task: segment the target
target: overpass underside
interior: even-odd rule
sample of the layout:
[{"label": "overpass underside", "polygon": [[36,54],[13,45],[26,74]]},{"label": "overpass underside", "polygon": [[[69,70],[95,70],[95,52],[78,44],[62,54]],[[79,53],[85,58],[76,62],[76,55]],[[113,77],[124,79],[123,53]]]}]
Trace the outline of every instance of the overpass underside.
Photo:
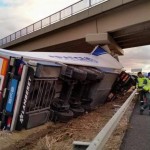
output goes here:
[{"label": "overpass underside", "polygon": [[38,53],[38,51],[53,52],[79,52],[83,51],[88,53],[91,52],[94,47],[94,46],[90,44],[85,41],[85,38],[81,38],[83,39],[79,39],[72,41],[70,41],[63,43],[51,46],[38,49],[32,51],[37,51]]},{"label": "overpass underside", "polygon": [[114,32],[111,32],[110,34],[119,46],[124,49],[124,48],[128,48],[140,46],[149,45],[150,43],[150,21],[142,23],[135,25],[133,25],[127,28],[122,29]]}]

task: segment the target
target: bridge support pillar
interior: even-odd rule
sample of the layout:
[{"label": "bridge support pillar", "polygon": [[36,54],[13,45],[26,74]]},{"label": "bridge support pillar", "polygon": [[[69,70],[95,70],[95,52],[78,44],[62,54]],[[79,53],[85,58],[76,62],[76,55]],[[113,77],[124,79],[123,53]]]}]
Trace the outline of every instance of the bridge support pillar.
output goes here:
[{"label": "bridge support pillar", "polygon": [[108,33],[97,33],[93,34],[87,34],[86,37],[86,42],[92,45],[99,45],[103,46],[104,45],[108,45],[109,48],[111,52],[112,53],[120,55],[123,55],[124,53],[124,52],[114,40]]}]

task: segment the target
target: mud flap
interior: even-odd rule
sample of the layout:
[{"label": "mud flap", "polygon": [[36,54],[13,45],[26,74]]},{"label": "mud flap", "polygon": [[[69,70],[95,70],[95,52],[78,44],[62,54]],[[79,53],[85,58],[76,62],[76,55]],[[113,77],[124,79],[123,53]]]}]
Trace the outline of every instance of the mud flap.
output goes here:
[{"label": "mud flap", "polygon": [[26,114],[25,119],[26,125],[25,123],[25,128],[28,129],[35,127],[36,127],[45,123],[48,122],[49,118],[49,116],[50,112],[48,111],[43,111],[39,112],[30,114]]}]

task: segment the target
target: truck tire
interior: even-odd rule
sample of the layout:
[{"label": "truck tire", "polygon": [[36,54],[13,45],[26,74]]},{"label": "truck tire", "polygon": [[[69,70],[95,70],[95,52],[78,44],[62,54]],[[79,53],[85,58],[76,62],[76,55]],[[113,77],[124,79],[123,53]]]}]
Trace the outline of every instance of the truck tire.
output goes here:
[{"label": "truck tire", "polygon": [[83,98],[82,100],[81,98],[81,102],[84,106],[85,104],[89,104],[94,100],[92,98]]},{"label": "truck tire", "polygon": [[81,102],[77,101],[70,101],[69,103],[71,108],[77,108],[81,107]]},{"label": "truck tire", "polygon": [[53,100],[51,104],[51,109],[55,111],[62,112],[67,111],[65,110],[69,110],[69,106],[70,108],[69,104],[67,104],[65,105],[63,100],[58,98],[57,98]]},{"label": "truck tire", "polygon": [[62,112],[54,111],[55,110],[50,110],[50,120],[54,122],[60,122],[65,123],[72,119],[74,115],[74,113],[70,110]]},{"label": "truck tire", "polygon": [[74,114],[74,118],[75,118],[84,114],[85,110],[81,107],[77,108],[71,108],[71,110]]}]

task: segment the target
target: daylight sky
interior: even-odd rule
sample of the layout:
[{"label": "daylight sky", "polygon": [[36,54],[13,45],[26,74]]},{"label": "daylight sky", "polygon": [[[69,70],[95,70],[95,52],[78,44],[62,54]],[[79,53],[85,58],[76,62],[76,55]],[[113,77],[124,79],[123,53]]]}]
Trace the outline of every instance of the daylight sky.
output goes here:
[{"label": "daylight sky", "polygon": [[[0,0],[0,39],[21,29],[35,22],[52,14],[76,2],[80,0]],[[126,70],[130,71],[131,68],[141,68],[145,71],[150,71],[150,46],[146,46],[142,47],[134,48],[124,50],[125,54],[124,56],[119,57],[120,60]]]},{"label": "daylight sky", "polygon": [[126,49],[124,49],[124,56],[120,56],[119,59],[120,61],[123,65],[127,71],[131,71],[131,69],[136,68],[143,68],[141,69],[145,72],[150,72],[150,46],[141,46],[143,47],[138,47]]}]

